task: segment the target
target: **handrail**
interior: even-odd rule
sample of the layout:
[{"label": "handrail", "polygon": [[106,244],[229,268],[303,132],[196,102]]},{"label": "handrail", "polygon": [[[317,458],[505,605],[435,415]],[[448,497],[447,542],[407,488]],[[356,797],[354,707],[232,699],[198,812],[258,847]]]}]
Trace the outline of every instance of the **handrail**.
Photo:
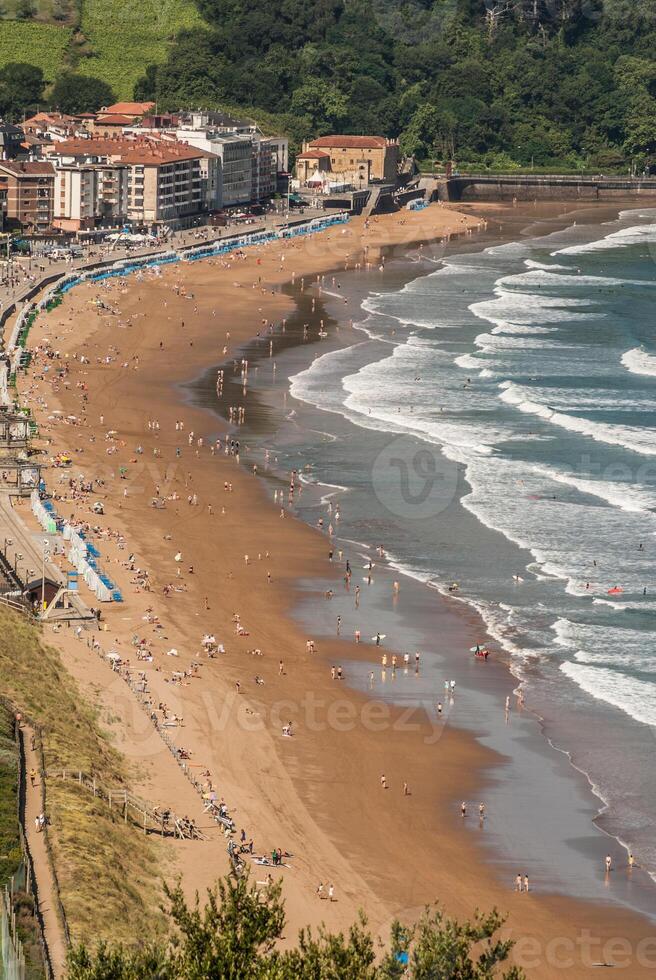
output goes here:
[{"label": "handrail", "polygon": [[94,776],[79,770],[74,770],[62,768],[47,769],[43,774],[44,778],[70,780],[91,792],[94,797],[108,803],[111,812],[115,803],[123,807],[125,820],[128,820],[130,807],[141,815],[141,819],[137,821],[133,816],[129,818],[147,833],[149,821],[157,826],[157,830],[164,836],[169,822],[164,819],[164,812],[170,814],[170,820],[177,835],[191,839],[195,838],[199,839],[201,835],[195,827],[186,834],[184,821],[169,808],[160,813],[148,807],[147,803],[131,794],[124,788],[107,788]]}]

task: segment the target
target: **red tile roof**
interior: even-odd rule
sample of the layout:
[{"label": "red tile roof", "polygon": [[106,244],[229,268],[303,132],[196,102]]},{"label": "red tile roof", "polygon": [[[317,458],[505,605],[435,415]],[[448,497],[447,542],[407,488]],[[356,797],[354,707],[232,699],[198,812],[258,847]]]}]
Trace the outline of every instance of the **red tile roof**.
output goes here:
[{"label": "red tile roof", "polygon": [[155,107],[155,102],[118,102],[110,106],[104,107],[100,110],[99,115],[106,114],[124,114],[134,116],[139,116],[144,115],[149,111]]},{"label": "red tile roof", "polygon": [[25,175],[36,176],[43,175],[50,176],[54,175],[54,168],[51,163],[37,162],[26,162],[11,160],[6,161],[0,161],[0,169],[8,171],[17,175]]},{"label": "red tile roof", "polygon": [[332,136],[325,136],[312,140],[309,144],[311,148],[319,148],[323,147],[332,148],[357,149],[378,149],[383,148],[387,145],[387,141],[384,137],[376,136],[365,136],[336,135]]},{"label": "red tile roof", "polygon": [[37,112],[35,115],[25,120],[21,125],[24,126],[35,125],[42,122],[49,123],[75,123],[77,119],[73,116],[64,114],[57,112]]},{"label": "red tile roof", "polygon": [[96,125],[103,125],[107,124],[112,125],[123,125],[125,126],[132,125],[134,121],[134,117],[120,114],[107,114],[99,117],[96,121]]},{"label": "red tile roof", "polygon": [[296,159],[298,160],[309,159],[307,160],[316,159],[329,158],[330,154],[322,150],[308,150],[298,155]]},{"label": "red tile roof", "polygon": [[215,155],[183,143],[147,139],[94,138],[90,139],[75,139],[53,144],[50,155],[65,156],[93,156],[106,157],[125,163],[149,165],[160,165],[177,161],[204,158],[211,158]]}]

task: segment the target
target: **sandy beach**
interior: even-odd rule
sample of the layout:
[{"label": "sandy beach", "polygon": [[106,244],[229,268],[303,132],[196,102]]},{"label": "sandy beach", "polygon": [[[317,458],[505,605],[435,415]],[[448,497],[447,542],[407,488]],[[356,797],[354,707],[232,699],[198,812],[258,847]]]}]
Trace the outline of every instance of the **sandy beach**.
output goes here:
[{"label": "sandy beach", "polygon": [[[154,701],[184,721],[167,731],[225,802],[257,853],[290,852],[287,869],[253,867],[255,879],[283,874],[290,941],[300,926],[325,922],[330,929],[343,929],[365,908],[372,928],[383,935],[393,917],[410,920],[434,899],[462,918],[495,905],[510,916],[507,929],[518,941],[513,958],[533,977],[590,976],[604,962],[626,967],[631,978],[651,975],[656,959],[652,923],[628,910],[551,895],[513,892],[513,880],[501,880],[472,835],[488,767],[503,761],[466,734],[423,710],[402,711],[355,693],[331,675],[331,666],[359,659],[379,668],[382,651],[367,637],[357,646],[348,636],[317,640],[314,653],[292,612],[298,600],[298,580],[327,580],[343,591],[346,555],[332,554],[328,536],[293,519],[287,487],[276,504],[262,482],[227,449],[240,432],[190,403],[182,386],[216,363],[241,373],[239,347],[256,335],[270,339],[272,359],[294,302],[280,287],[291,281],[303,289],[320,274],[379,264],[384,247],[425,243],[456,233],[475,239],[484,226],[480,215],[434,206],[423,211],[356,220],[315,235],[133,277],[77,287],[53,311],[37,318],[28,345],[39,350],[19,384],[20,401],[32,407],[47,456],[66,450],[74,457],[71,469],[45,471],[58,513],[101,528],[94,537],[104,565],[126,601],[104,605],[100,642],[137,666],[132,637],[148,640],[153,662],[142,663]],[[133,763],[135,792],[197,820],[207,840],[171,842],[167,878],[181,877],[186,892],[202,891],[229,868],[225,840],[121,680],[70,633],[54,635],[45,627],[69,669],[102,711],[116,744]],[[435,635],[443,646],[467,650],[478,638],[478,624],[439,601],[435,606]],[[210,658],[202,650],[201,638],[210,632],[226,650]],[[336,902],[321,901],[316,893],[319,882],[334,885]],[[92,493],[74,492],[69,480],[95,481]],[[103,501],[104,516],[90,512],[95,500]],[[148,591],[136,569],[148,571]],[[462,800],[469,802],[465,820],[459,811]],[[293,737],[281,734],[291,721]]]}]

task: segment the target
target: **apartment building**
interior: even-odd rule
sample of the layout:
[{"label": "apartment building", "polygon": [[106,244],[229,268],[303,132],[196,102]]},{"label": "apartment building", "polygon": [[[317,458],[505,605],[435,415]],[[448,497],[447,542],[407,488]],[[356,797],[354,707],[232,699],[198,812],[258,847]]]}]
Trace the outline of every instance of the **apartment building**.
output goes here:
[{"label": "apartment building", "polygon": [[250,137],[236,134],[223,135],[212,129],[197,130],[193,129],[178,129],[175,134],[179,141],[213,155],[220,161],[219,202],[216,207],[220,208],[249,203],[252,198],[253,174],[253,145]]},{"label": "apartment building", "polygon": [[99,226],[112,227],[125,222],[128,212],[128,169],[125,165],[109,163],[60,165],[56,168],[53,225],[61,230],[70,231],[89,230]]},{"label": "apartment building", "polygon": [[174,144],[155,144],[150,148],[138,148],[121,153],[121,161],[129,166],[128,185],[128,218],[135,222],[148,225],[162,223],[174,227],[184,223],[185,219],[217,207],[219,185],[217,159],[211,155],[190,147],[185,147]]},{"label": "apartment building", "polygon": [[59,145],[50,152],[56,156],[58,168],[73,164],[121,164],[126,171],[127,218],[135,224],[153,226],[164,224],[174,228],[187,226],[196,216],[218,207],[220,184],[218,159],[212,154],[190,146],[161,140],[90,139],[70,141]]},{"label": "apartment building", "polygon": [[272,197],[277,192],[278,175],[287,172],[288,162],[288,140],[283,137],[265,137],[260,134],[255,134],[251,137],[253,150],[252,201],[261,201]]},{"label": "apartment building", "polygon": [[18,227],[25,232],[31,234],[43,232],[51,227],[53,216],[55,169],[50,163],[13,161],[0,161],[0,197],[6,202],[4,216],[8,226]]}]

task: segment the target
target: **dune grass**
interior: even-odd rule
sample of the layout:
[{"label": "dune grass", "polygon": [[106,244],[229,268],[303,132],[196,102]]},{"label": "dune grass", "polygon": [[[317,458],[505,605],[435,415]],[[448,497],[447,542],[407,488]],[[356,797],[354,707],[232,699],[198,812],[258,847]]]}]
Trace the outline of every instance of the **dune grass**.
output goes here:
[{"label": "dune grass", "polygon": [[[160,891],[160,844],[145,836],[76,783],[49,778],[46,785],[48,810],[52,823],[49,834],[65,913],[73,941],[83,940],[92,944],[102,939],[132,943],[160,933],[165,923],[158,907]],[[17,614],[0,608],[0,693],[8,697],[41,731],[46,769],[76,769],[93,775],[107,787],[127,786],[127,768],[122,756],[112,747],[99,728],[93,711],[81,696],[73,680],[61,663],[58,652],[42,642],[40,630]]]}]

